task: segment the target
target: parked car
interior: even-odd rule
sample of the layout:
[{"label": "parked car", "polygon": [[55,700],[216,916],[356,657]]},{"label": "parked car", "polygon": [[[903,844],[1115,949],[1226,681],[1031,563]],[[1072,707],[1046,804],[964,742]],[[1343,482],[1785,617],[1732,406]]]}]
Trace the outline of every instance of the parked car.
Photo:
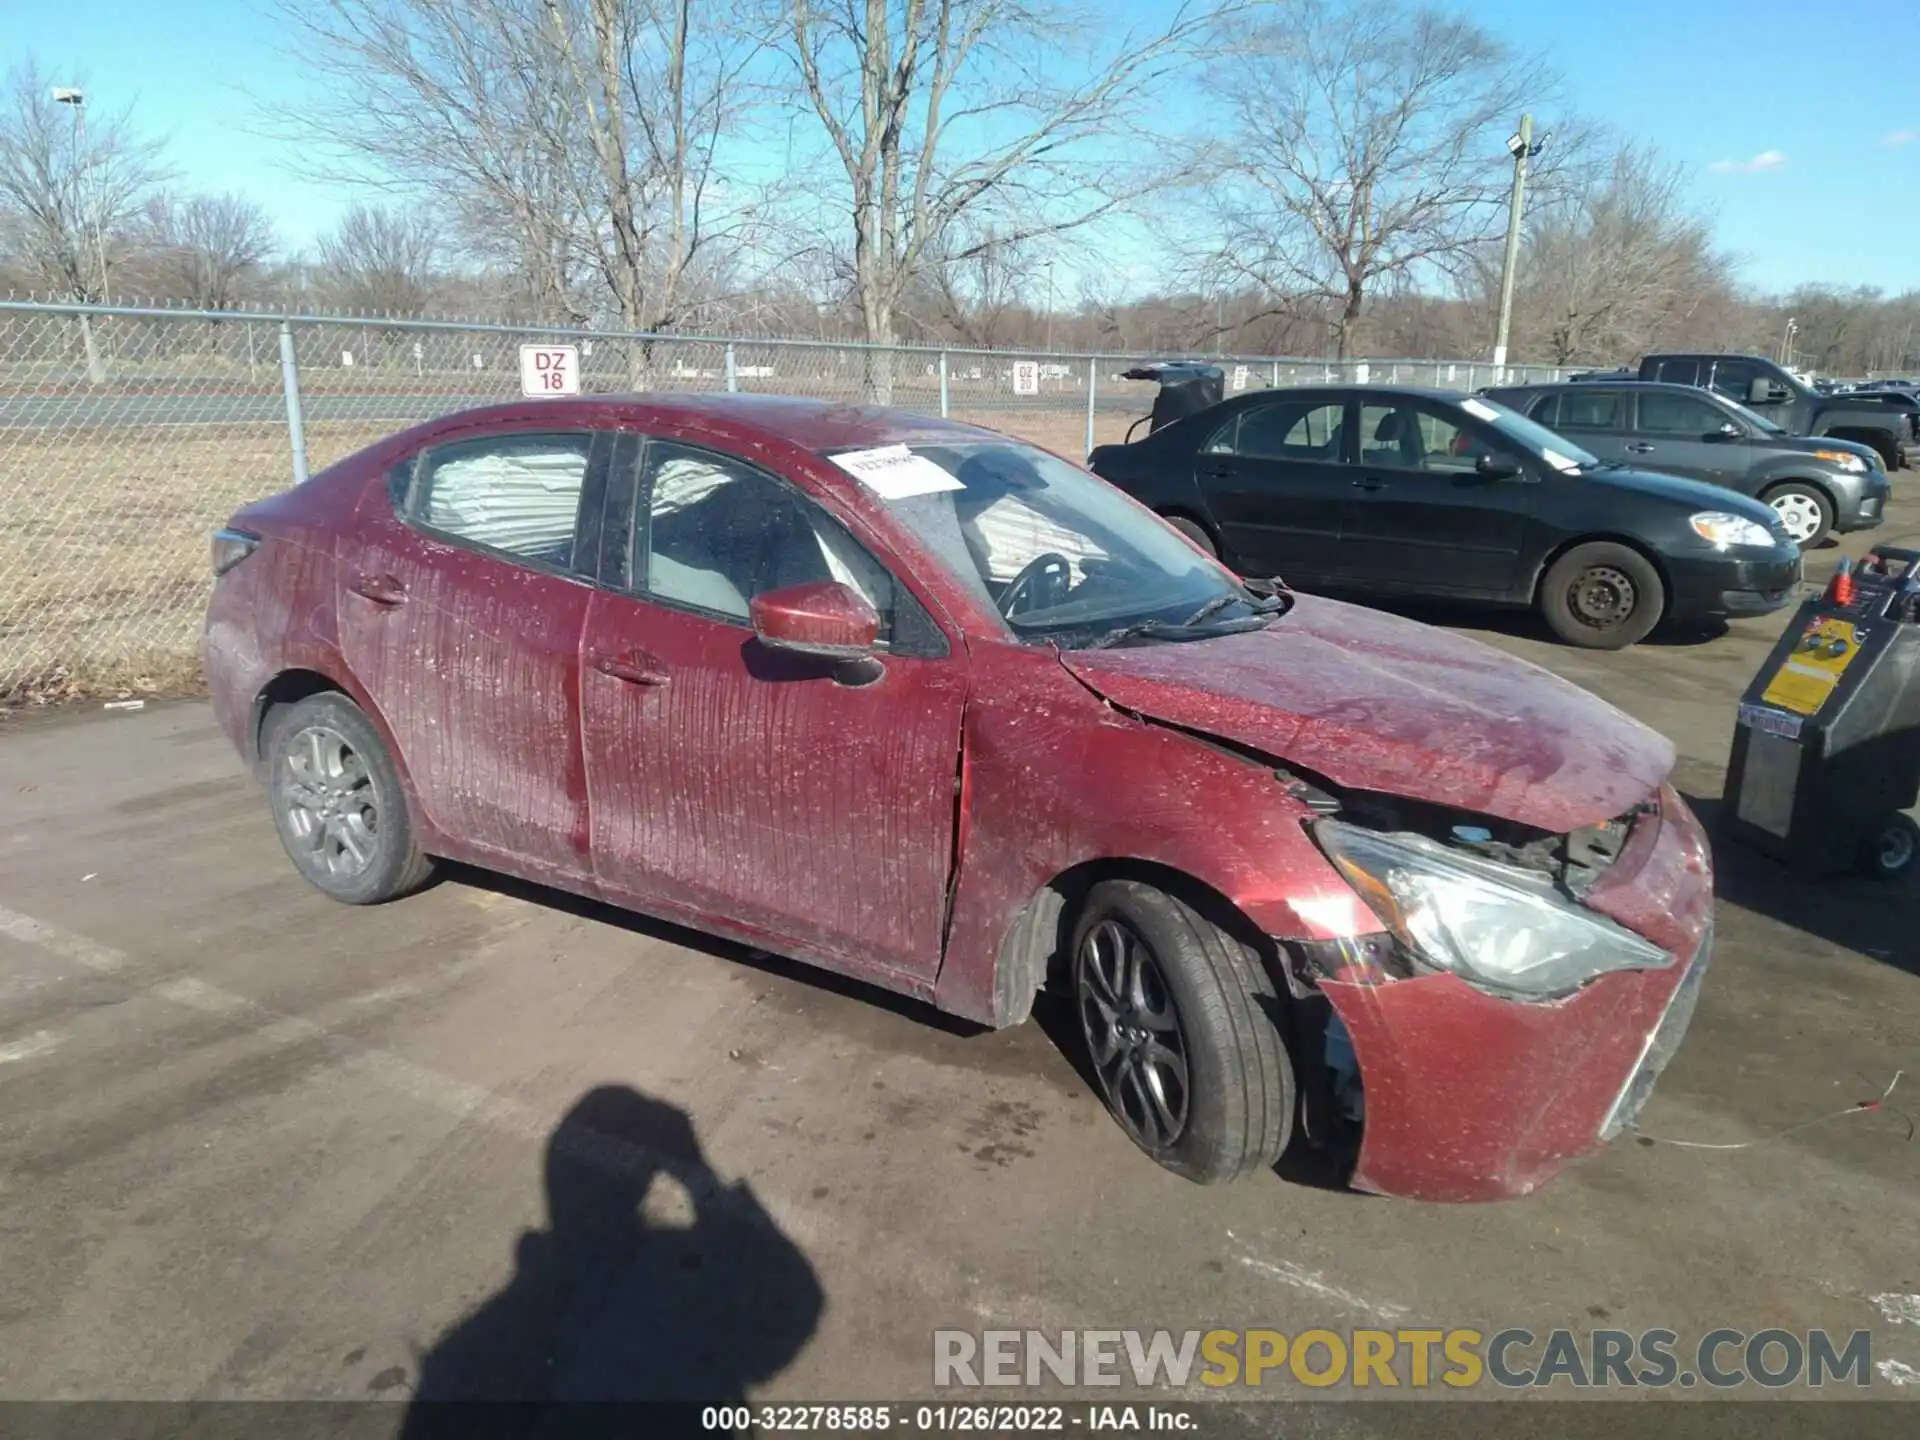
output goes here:
[{"label": "parked car", "polygon": [[1107,1105],[1141,1150],[1193,1180],[1223,1180],[1269,1167],[1301,1121],[1318,1143],[1354,1145],[1359,1187],[1456,1201],[1526,1192],[1627,1126],[1685,1028],[1708,951],[1713,886],[1703,832],[1670,783],[1672,745],[1594,696],[1499,651],[1401,619],[1237,579],[1146,510],[1067,461],[986,430],[902,413],[772,397],[652,395],[530,402],[450,416],[392,437],[237,515],[218,533],[203,655],[218,721],[263,781],[280,838],[300,875],[339,901],[384,902],[423,884],[438,858],[461,860],[647,912],[881,985],[992,1027],[1024,1020],[1043,982],[1068,997]]},{"label": "parked car", "polygon": [[1772,509],[1715,486],[1614,466],[1497,402],[1437,390],[1338,386],[1263,391],[1236,397],[1130,444],[1098,447],[1089,467],[1170,520],[1198,545],[1246,575],[1279,575],[1300,588],[1378,596],[1429,596],[1537,608],[1559,638],[1589,648],[1619,648],[1644,638],[1659,621],[1768,613],[1790,603],[1800,572],[1799,553]]},{"label": "parked car", "polygon": [[1771,507],[1802,551],[1821,543],[1829,533],[1871,529],[1882,523],[1890,485],[1877,451],[1854,442],[1789,436],[1766,418],[1709,390],[1656,383],[1629,382],[1612,385],[1548,385],[1489,389],[1480,393],[1522,413],[1607,461],[1702,480],[1757,498]]},{"label": "parked car", "polygon": [[1856,393],[1824,395],[1775,362],[1755,356],[1704,354],[1661,354],[1644,357],[1638,368],[1638,379],[1706,388],[1759,412],[1791,435],[1844,439],[1871,446],[1881,456],[1884,467],[1891,472],[1908,463],[1909,455],[1920,455],[1920,399],[1895,392]]}]

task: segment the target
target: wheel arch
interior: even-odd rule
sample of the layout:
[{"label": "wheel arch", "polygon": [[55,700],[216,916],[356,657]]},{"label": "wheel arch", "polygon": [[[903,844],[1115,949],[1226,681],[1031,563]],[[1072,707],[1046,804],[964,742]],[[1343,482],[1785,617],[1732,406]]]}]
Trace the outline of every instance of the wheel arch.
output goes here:
[{"label": "wheel arch", "polygon": [[1163,519],[1184,519],[1199,527],[1208,537],[1214,547],[1216,555],[1224,554],[1219,528],[1197,502],[1177,501],[1153,507]]},{"label": "wheel arch", "polygon": [[1106,856],[1082,860],[1054,875],[1039,887],[1017,913],[1002,938],[994,963],[996,1025],[1007,1026],[1025,1021],[1039,992],[1060,989],[1068,979],[1073,926],[1089,892],[1099,883],[1110,880],[1131,880],[1151,885],[1191,906],[1197,913],[1248,947],[1274,978],[1277,992],[1284,997],[1287,990],[1278,966],[1278,947],[1231,898],[1191,873],[1165,863],[1128,856]]},{"label": "wheel arch", "polygon": [[277,672],[255,695],[248,720],[246,761],[257,776],[264,779],[265,761],[262,750],[266,724],[273,710],[324,693],[340,693],[362,712],[378,734],[398,774],[416,825],[432,823],[423,813],[406,758],[385,717],[365,691],[348,676],[309,666],[290,666]]}]

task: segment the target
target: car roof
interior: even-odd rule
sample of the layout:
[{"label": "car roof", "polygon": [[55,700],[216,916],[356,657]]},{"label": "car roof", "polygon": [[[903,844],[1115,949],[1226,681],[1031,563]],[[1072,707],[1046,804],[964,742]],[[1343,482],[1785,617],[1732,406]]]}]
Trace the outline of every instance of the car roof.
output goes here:
[{"label": "car roof", "polygon": [[443,429],[451,422],[478,424],[542,419],[575,424],[603,423],[611,418],[646,423],[688,424],[737,441],[784,441],[815,452],[891,444],[1006,440],[1005,436],[977,426],[897,408],[854,404],[817,398],[722,392],[628,392],[512,402],[457,412],[433,421],[434,429]]},{"label": "car roof", "polygon": [[1488,387],[1488,393],[1518,393],[1537,394],[1558,391],[1589,393],[1617,387],[1630,387],[1637,392],[1673,393],[1696,397],[1707,395],[1724,400],[1718,393],[1699,386],[1693,386],[1672,382],[1645,381],[1624,376],[1618,379],[1598,380],[1582,382],[1567,381],[1538,383],[1525,385]]}]

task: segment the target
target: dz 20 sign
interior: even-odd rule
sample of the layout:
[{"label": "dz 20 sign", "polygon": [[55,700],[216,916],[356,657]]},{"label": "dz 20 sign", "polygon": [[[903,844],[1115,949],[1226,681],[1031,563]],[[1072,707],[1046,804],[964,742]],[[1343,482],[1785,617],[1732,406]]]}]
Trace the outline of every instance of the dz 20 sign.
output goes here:
[{"label": "dz 20 sign", "polygon": [[519,352],[522,394],[531,397],[573,396],[579,394],[579,348],[572,345],[522,345]]}]

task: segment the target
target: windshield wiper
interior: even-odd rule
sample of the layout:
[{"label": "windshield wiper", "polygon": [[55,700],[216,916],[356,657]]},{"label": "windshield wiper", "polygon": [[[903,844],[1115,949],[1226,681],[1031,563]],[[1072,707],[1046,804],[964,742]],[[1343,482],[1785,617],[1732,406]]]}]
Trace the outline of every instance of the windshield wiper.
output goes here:
[{"label": "windshield wiper", "polygon": [[1210,600],[1191,615],[1179,622],[1151,619],[1135,622],[1106,632],[1093,638],[1080,648],[1093,649],[1108,648],[1131,639],[1154,635],[1183,638],[1236,600],[1246,605],[1250,612],[1247,616],[1216,623],[1234,629],[1255,628],[1247,622],[1260,621],[1291,608],[1292,594],[1283,592],[1264,598],[1231,592]]},{"label": "windshield wiper", "polygon": [[1191,627],[1197,624],[1244,597],[1234,592],[1230,591],[1211,599],[1180,623],[1181,628]]}]

